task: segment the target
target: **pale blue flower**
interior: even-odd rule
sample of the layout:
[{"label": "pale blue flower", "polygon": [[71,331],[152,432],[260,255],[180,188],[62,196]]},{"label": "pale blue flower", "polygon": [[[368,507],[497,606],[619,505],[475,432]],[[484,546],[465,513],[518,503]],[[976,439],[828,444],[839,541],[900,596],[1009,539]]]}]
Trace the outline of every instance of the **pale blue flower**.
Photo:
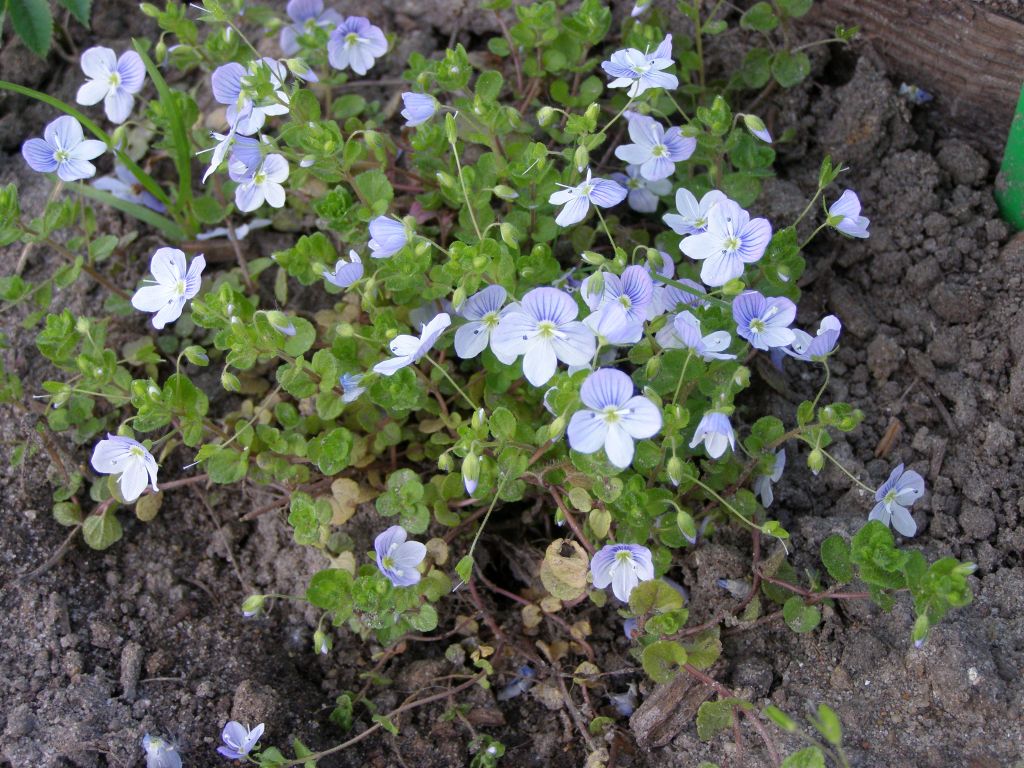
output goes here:
[{"label": "pale blue flower", "polygon": [[175,745],[156,736],[146,733],[142,740],[142,747],[146,755],[146,768],[182,768],[182,761]]},{"label": "pale blue flower", "polygon": [[650,181],[666,179],[675,172],[675,163],[688,159],[696,149],[697,143],[695,138],[682,136],[679,127],[671,127],[667,130],[652,117],[638,116],[628,122],[628,132],[633,143],[618,146],[615,150],[616,157],[630,164],[639,165],[642,177]]},{"label": "pale blue flower", "polygon": [[415,363],[431,350],[434,344],[451,322],[450,316],[446,313],[441,313],[423,326],[420,337],[403,334],[396,337],[389,343],[389,348],[394,357],[381,362],[374,366],[373,371],[390,377],[400,369]]},{"label": "pale blue flower", "polygon": [[653,0],[636,0],[633,8],[631,12],[631,17],[636,18],[648,10]]},{"label": "pale blue flower", "polygon": [[795,338],[788,348],[783,348],[783,352],[791,356],[805,361],[822,360],[833,352],[838,341],[842,328],[841,323],[835,315],[828,315],[821,320],[816,336],[812,336],[803,331],[795,329],[793,331]]},{"label": "pale blue flower", "polygon": [[914,504],[923,494],[925,489],[924,478],[914,470],[905,471],[902,462],[892,472],[887,480],[877,490],[875,494],[876,504],[869,515],[869,520],[877,520],[888,526],[891,524],[894,529],[903,536],[912,537],[916,534],[917,526],[908,508]]},{"label": "pale blue flower", "polygon": [[589,375],[581,386],[580,398],[586,408],[573,413],[567,429],[567,436],[571,447],[580,453],[589,454],[604,448],[610,462],[620,468],[628,467],[634,455],[634,440],[651,438],[662,427],[662,416],[659,408],[646,397],[635,395],[633,382],[627,374],[616,369],[601,369]]},{"label": "pale blue flower", "polygon": [[682,187],[676,191],[675,202],[678,213],[668,213],[663,216],[663,220],[672,230],[681,235],[696,235],[707,231],[709,213],[712,208],[719,203],[728,200],[725,194],[718,190],[709,190],[698,203],[696,197],[687,189]]},{"label": "pale blue flower", "polygon": [[146,488],[147,483],[151,485],[153,492],[158,492],[157,481],[158,465],[151,453],[136,440],[107,433],[107,438],[99,441],[94,448],[90,462],[93,469],[102,474],[120,475],[118,482],[124,500],[129,503],[136,500]]},{"label": "pale blue flower", "polygon": [[731,344],[732,338],[727,331],[716,331],[706,335],[702,334],[699,320],[688,311],[684,310],[676,315],[671,323],[666,324],[655,336],[656,341],[665,349],[690,349],[707,361],[716,360],[735,359],[736,355],[724,352]]},{"label": "pale blue flower", "polygon": [[668,34],[654,52],[645,53],[633,48],[629,48],[617,51],[611,55],[610,60],[602,62],[602,69],[613,79],[609,84],[610,88],[628,87],[627,94],[630,98],[634,98],[652,88],[676,89],[679,84],[676,76],[663,71],[673,65],[672,57],[672,35]]},{"label": "pale blue flower", "polygon": [[[501,285],[492,285],[469,297],[457,313],[467,321],[457,329],[454,339],[454,347],[459,358],[468,359],[478,356],[486,348],[491,339],[492,334],[498,326],[506,296],[506,290]],[[515,356],[499,360],[506,364],[511,364]]]},{"label": "pale blue flower", "polygon": [[735,451],[735,434],[726,415],[717,411],[708,411],[702,418],[689,445],[691,449],[697,447],[702,441],[709,456],[716,459],[723,455],[727,447]]},{"label": "pale blue flower", "polygon": [[620,601],[627,602],[632,591],[640,582],[652,580],[655,574],[651,551],[645,546],[633,544],[608,544],[592,556],[590,567],[594,586],[599,589],[604,589],[611,583],[613,593]]},{"label": "pale blue flower", "polygon": [[898,92],[902,96],[908,101],[913,104],[922,105],[933,100],[934,96],[932,94],[916,85],[908,84],[904,82],[900,84]]},{"label": "pale blue flower", "polygon": [[575,320],[578,314],[578,306],[571,296],[555,288],[539,287],[528,292],[518,307],[503,314],[491,337],[491,348],[499,358],[512,360],[523,354],[523,373],[533,386],[543,386],[554,374],[559,360],[571,366],[588,364],[595,353],[596,342],[593,332],[581,322]]},{"label": "pale blue flower", "polygon": [[517,671],[515,678],[497,693],[496,698],[499,701],[507,701],[517,697],[527,691],[535,681],[536,673],[534,669],[528,665],[523,665]]},{"label": "pale blue flower", "polygon": [[592,171],[588,168],[585,180],[576,186],[558,185],[563,188],[549,195],[549,203],[555,205],[565,205],[556,217],[556,223],[564,227],[580,222],[587,216],[591,203],[602,208],[613,207],[627,197],[628,190],[616,181],[592,177]]},{"label": "pale blue flower", "polygon": [[142,186],[128,168],[119,162],[115,162],[114,174],[97,178],[92,182],[92,186],[99,190],[107,192],[119,199],[146,207],[162,214],[166,209],[165,205]]},{"label": "pale blue flower", "polygon": [[370,221],[369,226],[371,258],[387,258],[395,254],[406,245],[408,237],[405,226],[402,222],[386,216],[379,216]]},{"label": "pale blue flower", "polygon": [[146,73],[142,59],[136,51],[125,51],[119,58],[111,48],[96,46],[88,49],[81,54],[81,68],[89,79],[79,89],[76,95],[76,102],[89,107],[103,101],[106,116],[111,122],[121,124],[130,116],[134,103],[134,96],[144,85]]},{"label": "pale blue flower", "polygon": [[684,254],[697,260],[702,260],[701,279],[705,284],[714,287],[721,286],[743,274],[744,265],[760,261],[772,237],[772,227],[765,218],[751,219],[748,213],[732,200],[723,200],[712,206],[708,214],[706,231],[686,237],[679,244]]},{"label": "pale blue flower", "polygon": [[341,259],[337,261],[333,272],[324,270],[322,275],[326,281],[339,288],[346,289],[364,276],[364,268],[359,255],[356,251],[350,249],[348,261]]},{"label": "pale blue flower", "polygon": [[753,492],[760,497],[762,505],[767,509],[774,501],[773,485],[780,480],[785,468],[786,460],[786,454],[784,449],[779,449],[776,453],[773,468],[770,474],[757,476],[753,483]]},{"label": "pale blue flower", "polygon": [[742,118],[747,129],[757,138],[766,143],[772,144],[772,137],[763,120],[759,117],[755,115],[743,114]]},{"label": "pale blue flower", "polygon": [[371,24],[367,17],[353,16],[347,18],[332,31],[327,44],[329,62],[334,69],[344,70],[350,67],[357,75],[365,75],[369,69],[373,67],[376,58],[383,56],[387,52],[388,46],[387,41],[381,29]]},{"label": "pale blue flower", "polygon": [[671,191],[671,182],[666,179],[651,181],[642,177],[639,165],[627,165],[624,173],[616,172],[611,174],[611,179],[628,189],[627,203],[631,209],[638,212],[647,213],[654,212],[657,208],[660,196],[668,195]]},{"label": "pale blue flower", "polygon": [[97,168],[89,161],[106,152],[107,145],[99,140],[85,139],[81,125],[76,119],[67,114],[57,118],[46,126],[43,139],[35,138],[28,139],[22,146],[23,157],[32,169],[41,173],[55,172],[62,181],[71,182],[89,178],[95,175]]},{"label": "pale blue flower", "polygon": [[361,384],[363,378],[363,374],[344,374],[339,377],[339,383],[343,390],[342,400],[346,403],[354,402],[357,399],[366,391],[366,387]]},{"label": "pale blue flower", "polygon": [[687,290],[675,285],[667,285],[659,296],[663,312],[673,312],[681,306],[686,307],[707,307],[707,302],[703,297],[707,295],[704,287],[695,281],[684,278],[681,278],[675,281],[693,290]]},{"label": "pale blue flower", "polygon": [[235,190],[235,202],[238,209],[243,212],[255,211],[265,203],[274,208],[280,208],[284,206],[286,195],[283,183],[288,178],[290,171],[287,160],[281,154],[273,153],[265,156],[260,164],[254,169],[247,167],[244,161],[232,160],[229,169],[229,176],[239,184]]},{"label": "pale blue flower", "polygon": [[756,349],[767,351],[776,347],[786,347],[797,339],[790,326],[795,318],[796,305],[786,297],[767,297],[756,291],[745,291],[733,299],[732,308],[733,318],[737,326],[737,334],[748,341]]},{"label": "pale blue flower", "polygon": [[206,263],[203,254],[198,254],[186,268],[186,255],[180,249],[161,247],[151,257],[150,269],[156,284],[141,286],[131,299],[132,306],[140,311],[155,313],[152,319],[153,328],[162,329],[168,323],[176,321],[180,316],[186,303],[197,295],[201,287],[201,276]]},{"label": "pale blue flower", "polygon": [[401,115],[406,119],[406,126],[413,127],[428,121],[436,113],[438,106],[438,102],[436,98],[428,94],[423,94],[412,92],[405,92],[401,94],[404,105]]},{"label": "pale blue flower", "polygon": [[[288,94],[281,90],[287,77],[287,66],[267,56],[249,64],[247,68],[237,62],[230,62],[216,68],[211,77],[212,88],[215,100],[226,107],[226,117],[229,124],[241,135],[252,135],[263,127],[266,117],[283,115],[289,113]],[[258,104],[254,101],[255,94],[246,82],[263,67],[270,69],[270,81],[275,89],[274,96],[264,103]]]},{"label": "pale blue flower", "polygon": [[325,27],[336,26],[342,22],[342,16],[333,9],[324,9],[324,0],[289,0],[286,11],[292,22],[281,29],[280,38],[280,47],[287,56],[293,56],[300,51],[299,37],[311,31],[316,27]]},{"label": "pale blue flower", "polygon": [[251,730],[237,721],[229,721],[224,727],[221,735],[224,745],[216,748],[220,754],[232,760],[241,760],[247,757],[260,739],[266,726],[261,723]]},{"label": "pale blue flower", "polygon": [[847,189],[828,209],[828,224],[842,233],[855,238],[865,238],[869,236],[868,228],[870,223],[869,219],[861,215],[861,204],[855,191]]},{"label": "pale blue flower", "polygon": [[638,342],[643,334],[643,325],[654,297],[654,283],[646,266],[632,265],[624,270],[621,276],[608,273],[603,275],[604,290],[596,309],[586,322],[598,335],[605,337],[608,342],[614,344],[629,344]]},{"label": "pale blue flower", "polygon": [[376,537],[374,543],[378,568],[391,582],[396,587],[405,587],[417,584],[422,577],[417,568],[426,556],[426,548],[421,542],[407,541],[407,532],[403,527],[396,525],[390,527]]}]

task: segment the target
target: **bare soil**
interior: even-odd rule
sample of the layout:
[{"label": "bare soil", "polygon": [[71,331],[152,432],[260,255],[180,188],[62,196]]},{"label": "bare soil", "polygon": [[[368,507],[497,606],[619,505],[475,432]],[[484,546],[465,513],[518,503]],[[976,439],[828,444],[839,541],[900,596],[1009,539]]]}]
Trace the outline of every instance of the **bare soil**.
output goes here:
[{"label": "bare soil", "polygon": [[[937,627],[921,650],[909,644],[912,608],[902,599],[890,614],[853,600],[826,610],[821,628],[801,637],[777,623],[726,636],[723,660],[712,673],[743,696],[800,714],[808,702],[828,702],[842,717],[852,764],[858,768],[1020,765],[1024,758],[1024,585],[1021,433],[1024,426],[1024,238],[1011,239],[992,202],[993,160],[950,133],[931,108],[906,105],[869,48],[819,50],[811,83],[768,100],[766,110],[773,133],[796,126],[797,140],[780,147],[779,175],[755,207],[775,221],[793,220],[813,190],[824,152],[852,167],[840,182],[857,190],[872,221],[870,240],[855,243],[827,233],[810,246],[799,324],[810,328],[827,311],[840,316],[846,328],[833,370],[831,394],[865,410],[865,424],[834,448],[855,473],[877,484],[901,460],[925,476],[929,492],[914,510],[920,533],[906,545],[977,562],[974,603]],[[260,620],[242,620],[238,606],[249,591],[297,592],[326,560],[294,544],[282,514],[238,521],[261,504],[258,493],[216,488],[169,492],[158,518],[147,525],[124,514],[125,539],[102,554],[74,542],[59,562],[31,575],[59,549],[67,533],[49,516],[51,460],[39,450],[22,466],[0,468],[0,766],[97,768],[141,765],[140,738],[145,731],[175,737],[189,768],[225,764],[214,751],[224,721],[265,722],[272,742],[282,746],[294,735],[318,749],[345,738],[326,718],[335,695],[360,688],[377,647],[338,632],[333,652],[324,658],[309,651],[316,616],[281,603]],[[479,688],[467,697],[470,724],[507,745],[506,766],[577,766],[583,757],[568,717],[537,685],[535,691],[504,703]],[[818,544],[832,532],[853,533],[865,520],[871,501],[833,469],[814,479],[793,455],[773,507],[794,538],[796,570],[815,567]],[[742,750],[728,737],[702,744],[690,720],[666,726],[657,740],[650,727],[673,714],[648,708],[631,722],[621,717],[613,748],[616,766],[694,767],[702,758],[741,767],[766,765],[756,735],[744,725]],[[377,735],[323,763],[327,767],[466,766],[466,725],[441,719],[443,704],[402,717],[398,737]],[[750,566],[750,540],[728,530],[689,553],[672,576],[689,588],[693,621],[703,621],[728,600],[714,580],[745,577]],[[441,49],[451,36],[486,33],[489,19],[456,3],[388,1],[390,28],[402,33],[402,51]],[[0,99],[0,183],[18,182],[25,210],[41,209],[49,183],[27,170],[16,149],[53,115],[20,99]],[[569,620],[589,619],[595,630],[591,642],[605,671],[628,670],[588,693],[596,710],[610,712],[608,696],[638,682],[641,702],[654,693],[628,655],[628,644],[613,613],[580,606]],[[414,693],[443,689],[437,679],[459,671],[443,658],[444,643],[415,643],[381,669],[393,681],[373,698],[384,712]],[[511,589],[523,589],[543,541],[524,539],[518,517],[505,515],[483,541],[492,572]],[[2,76],[72,99],[80,74],[54,57],[45,68],[10,41],[0,51]],[[759,385],[749,414],[769,409],[790,420],[796,403],[817,386],[817,370],[788,363],[780,391]],[[0,318],[13,343],[4,360],[33,393],[50,372],[13,311]],[[97,4],[97,35],[115,48],[152,31],[142,16],[113,2]],[[3,456],[30,433],[38,417],[4,410],[0,428]],[[483,593],[504,633],[528,649],[515,604]],[[84,279],[57,301],[81,313],[95,312],[104,292]],[[46,275],[56,257],[42,248],[35,250],[26,277]],[[125,262],[118,282],[131,287],[145,266],[141,242],[136,262]],[[370,548],[363,516],[350,523],[357,545]],[[0,272],[13,270],[20,248],[0,250]],[[521,661],[508,653],[496,662],[504,680]],[[252,239],[253,255],[274,250],[268,239]],[[106,212],[103,226],[122,232],[126,223]],[[453,625],[458,597],[442,617],[442,630]],[[95,42],[80,28],[72,33],[81,47]],[[895,428],[900,435],[882,452],[882,437]],[[85,462],[87,450],[67,445],[75,461]],[[569,672],[582,658],[566,657],[560,671]]]}]

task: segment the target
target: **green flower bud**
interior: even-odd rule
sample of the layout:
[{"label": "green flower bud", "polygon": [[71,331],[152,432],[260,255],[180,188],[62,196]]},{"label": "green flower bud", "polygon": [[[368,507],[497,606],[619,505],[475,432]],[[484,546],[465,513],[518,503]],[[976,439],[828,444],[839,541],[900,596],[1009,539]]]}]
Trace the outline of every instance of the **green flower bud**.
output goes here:
[{"label": "green flower bud", "polygon": [[203,347],[196,345],[190,345],[184,350],[183,354],[190,363],[200,366],[205,366],[209,364],[210,360]]},{"label": "green flower bud", "polygon": [[586,263],[595,266],[602,266],[607,260],[603,255],[594,251],[587,250],[583,252],[581,255],[582,260]]},{"label": "green flower bud", "polygon": [[345,322],[340,322],[335,326],[335,331],[338,337],[343,338],[351,338],[355,333],[355,328],[351,323]]},{"label": "green flower bud", "polygon": [[585,146],[579,145],[576,149],[574,155],[574,164],[578,172],[582,172],[589,164],[589,151]]},{"label": "green flower bud", "polygon": [[558,439],[563,433],[566,427],[566,420],[563,416],[559,416],[549,425],[548,429],[549,439],[554,440]]},{"label": "green flower bud", "polygon": [[445,132],[448,143],[454,146],[456,143],[458,134],[457,125],[454,116],[450,113],[445,113]]},{"label": "green flower bud", "polygon": [[732,296],[737,296],[745,290],[746,286],[742,280],[737,278],[729,281],[722,287],[723,295],[731,297]]},{"label": "green flower bud", "polygon": [[90,331],[90,319],[83,317],[76,318],[75,328],[77,333],[84,335],[88,335]]},{"label": "green flower bud", "polygon": [[233,392],[239,392],[241,388],[241,385],[238,377],[226,370],[221,373],[221,385],[226,391]]},{"label": "green flower bud", "polygon": [[600,105],[596,102],[589,105],[584,113],[584,117],[588,120],[597,122],[596,121],[600,114]]},{"label": "green flower bud", "polygon": [[[667,463],[666,471],[670,480],[674,485],[678,486],[683,479],[684,467],[683,461],[677,456],[673,454]],[[692,516],[689,521],[692,523]]]},{"label": "green flower bud", "polygon": [[503,200],[509,201],[517,199],[520,195],[512,188],[503,184],[499,184],[492,189],[493,193],[498,197]]},{"label": "green flower bud", "polygon": [[645,378],[652,379],[657,376],[661,369],[662,365],[662,361],[660,356],[653,356],[645,363]]},{"label": "green flower bud", "polygon": [[465,301],[467,297],[465,288],[461,285],[453,292],[452,303],[453,306],[457,311]]},{"label": "green flower bud", "polygon": [[465,488],[468,494],[472,496],[477,487],[479,479],[479,459],[476,454],[471,452],[464,459],[462,465],[461,472]]},{"label": "green flower bud", "polygon": [[518,247],[519,233],[516,227],[512,224],[508,222],[504,222],[500,224],[499,229],[500,235],[504,243],[510,247],[514,248]]},{"label": "green flower bud", "polygon": [[814,449],[809,455],[807,461],[808,468],[816,475],[823,469],[825,461],[824,453],[819,449]]},{"label": "green flower bud", "polygon": [[557,117],[557,111],[553,108],[549,106],[544,106],[539,109],[537,113],[537,121],[540,126],[545,127],[551,124]]},{"label": "green flower bud", "polygon": [[242,612],[245,617],[252,617],[258,614],[263,610],[265,602],[265,596],[260,594],[254,594],[247,597],[242,604]]},{"label": "green flower bud", "polygon": [[444,452],[438,459],[438,469],[444,472],[450,472],[454,466],[454,462],[449,452]]},{"label": "green flower bud", "polygon": [[313,641],[314,651],[319,654],[324,655],[328,654],[333,645],[331,638],[324,632],[319,629],[314,632]]}]

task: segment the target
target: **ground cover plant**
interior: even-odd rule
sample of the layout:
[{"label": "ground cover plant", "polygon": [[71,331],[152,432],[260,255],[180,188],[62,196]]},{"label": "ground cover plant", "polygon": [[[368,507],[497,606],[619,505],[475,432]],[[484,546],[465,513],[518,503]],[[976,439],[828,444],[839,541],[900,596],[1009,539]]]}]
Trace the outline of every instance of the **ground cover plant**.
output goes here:
[{"label": "ground cover plant", "polygon": [[[318,3],[292,2],[285,19],[270,10],[206,3],[195,24],[182,6],[144,7],[167,33],[153,49],[84,51],[78,102],[120,126],[109,134],[79,108],[33,93],[64,113],[23,146],[28,166],[59,179],[47,210],[21,215],[14,186],[4,189],[4,239],[56,247],[69,263],[43,283],[6,278],[5,299],[33,303],[39,350],[68,376],[46,383],[49,429],[83,447],[91,467],[63,465],[53,513],[98,550],[120,539],[119,507],[132,504],[142,520],[158,514],[163,492],[202,482],[265,486],[272,509],[286,507],[297,544],[328,552],[335,566],[315,574],[304,596],[252,595],[241,608],[254,615],[276,599],[304,599],[324,612],[312,650],[328,654],[344,632],[393,648],[444,623],[451,663],[467,670],[457,688],[492,684],[492,659],[524,653],[489,622],[481,588],[519,602],[524,630],[550,632],[508,691],[524,690],[552,658],[579,657],[573,683],[585,689],[605,672],[572,608],[587,600],[623,617],[638,663],[657,682],[688,674],[708,683],[726,619],[752,623],[777,612],[796,633],[814,631],[824,602],[869,597],[884,606],[909,590],[918,616],[907,638],[919,644],[950,607],[969,602],[969,564],[897,547],[889,526],[905,537],[917,530],[909,508],[925,491],[921,476],[898,465],[880,486],[855,538],[828,538],[820,551],[825,574],[798,576],[787,560],[789,535],[768,513],[787,461],[806,460],[813,472],[840,461],[829,452],[830,430],[851,431],[862,416],[847,404],[827,401],[828,357],[841,341],[841,320],[829,315],[807,331],[792,328],[804,264],[795,224],[809,216],[821,223],[812,237],[869,236],[857,195],[842,188],[842,166],[824,157],[817,192],[797,221],[770,222],[756,214],[761,182],[771,174],[773,138],[759,116],[733,112],[729,101],[766,85],[795,86],[808,72],[806,53],[786,46],[785,30],[807,11],[807,3],[756,4],[739,19],[743,29],[769,34],[726,82],[707,82],[701,44],[724,23],[686,4],[699,33],[690,41],[672,35],[642,6],[613,39],[611,13],[602,3],[521,5],[506,35],[489,40],[486,68],[458,46],[435,60],[411,58],[400,126],[382,105],[342,89],[388,52],[388,39],[369,19],[336,16]],[[717,620],[690,625],[684,595],[670,581],[674,553],[713,537],[724,525],[750,530],[756,558],[750,582],[722,583],[737,598]],[[559,526],[539,570],[545,593],[518,595],[487,576],[476,545],[491,516],[512,511]],[[819,365],[822,388],[784,420],[743,410],[752,359],[766,353],[779,365]],[[109,283],[104,263],[133,241],[96,232],[94,201],[114,206],[159,231],[167,244],[148,255],[151,277],[130,295]],[[314,763],[337,748],[311,754],[301,743],[273,747],[273,731],[228,723],[221,754],[271,765]],[[246,262],[237,243],[266,220],[227,217],[272,210],[272,225],[308,231],[271,259]],[[718,700],[701,705],[697,729],[710,739],[742,715],[773,741],[751,705],[719,686]],[[81,277],[112,288],[96,317],[47,312],[54,292]],[[376,712],[366,690],[339,697],[333,716],[343,730],[367,706],[376,724],[339,746],[394,727],[393,716],[444,697],[417,699],[389,713]],[[786,759],[791,766],[845,760],[835,718],[822,706],[811,721],[822,742]],[[175,247],[224,224],[238,263],[207,271],[204,255]],[[576,722],[592,763],[601,764],[615,718],[593,716]],[[344,529],[359,505],[371,501],[380,519],[371,554]],[[212,139],[201,129],[194,94],[208,87],[225,112]],[[279,36],[285,60],[263,58],[245,35],[257,24]],[[231,398],[211,413],[209,392],[192,381],[212,365]],[[471,729],[475,765],[494,764],[504,747]],[[174,747],[153,735],[144,744],[151,765],[176,764]],[[329,296],[314,312],[288,301],[297,286],[315,286]],[[135,324],[137,337],[114,349],[106,340],[112,324]],[[174,168],[171,183],[146,171],[147,136],[158,161]],[[92,184],[97,156],[116,154],[114,174]],[[445,609],[453,594],[471,596],[473,616]],[[763,715],[787,732],[798,725],[769,708]],[[192,174],[195,151],[206,149],[207,173]],[[6,393],[16,401],[25,387],[7,376]],[[148,78],[154,96],[145,106],[135,101]],[[162,72],[184,73],[173,89]],[[856,576],[868,593],[844,589]]]}]

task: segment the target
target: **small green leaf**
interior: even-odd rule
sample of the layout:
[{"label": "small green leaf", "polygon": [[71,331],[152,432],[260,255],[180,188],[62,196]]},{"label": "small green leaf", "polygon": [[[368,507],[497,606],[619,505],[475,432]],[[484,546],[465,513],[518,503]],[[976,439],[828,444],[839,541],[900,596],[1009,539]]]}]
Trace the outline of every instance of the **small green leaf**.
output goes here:
[{"label": "small green leaf", "polygon": [[788,715],[780,709],[772,705],[768,705],[764,709],[762,713],[770,720],[786,732],[792,733],[797,730],[797,723]]},{"label": "small green leaf", "polygon": [[794,631],[800,634],[809,632],[817,627],[821,619],[820,611],[817,607],[805,605],[801,597],[795,596],[788,599],[783,606],[783,617],[789,627]]},{"label": "small green leaf", "polygon": [[821,545],[820,552],[822,562],[831,577],[841,584],[849,583],[853,577],[853,570],[850,558],[850,546],[843,537],[837,534],[833,534],[824,540]]},{"label": "small green leaf", "polygon": [[825,768],[824,755],[818,747],[814,746],[797,751],[783,761],[781,768]]},{"label": "small green leaf", "polygon": [[766,32],[773,30],[778,24],[778,19],[769,3],[761,1],[756,3],[743,13],[740,19],[740,27],[747,30]]},{"label": "small green leaf", "polygon": [[786,88],[793,87],[804,80],[810,73],[810,59],[804,52],[791,52],[783,50],[775,54],[772,63],[772,74],[781,87]]},{"label": "small green leaf", "polygon": [[696,721],[698,737],[703,741],[708,741],[731,727],[733,720],[733,711],[735,700],[731,699],[724,699],[717,701],[707,701],[701,704],[698,710]]},{"label": "small green leaf", "polygon": [[45,57],[49,50],[52,38],[53,19],[48,0],[7,0],[7,7],[10,14],[14,30],[30,50],[40,57]]},{"label": "small green leaf", "polygon": [[660,683],[666,683],[675,678],[681,667],[687,663],[687,654],[684,648],[678,643],[671,641],[656,641],[644,648],[641,659],[644,670],[653,681]]},{"label": "small green leaf", "polygon": [[813,4],[813,0],[777,0],[778,7],[786,15],[793,18],[799,18],[807,14],[810,10]]},{"label": "small green leaf", "polygon": [[456,573],[463,582],[468,582],[471,576],[474,564],[473,556],[467,555],[460,559],[455,568]]},{"label": "small green leaf", "polygon": [[840,746],[842,742],[842,730],[840,721],[834,710],[824,704],[819,704],[817,708],[817,716],[811,720],[817,731],[833,746]]},{"label": "small green leaf", "polygon": [[398,735],[398,727],[385,715],[372,715],[371,720],[375,723],[381,725],[384,729],[393,735]]},{"label": "small green leaf", "polygon": [[122,527],[115,514],[109,510],[101,516],[92,515],[87,518],[83,525],[83,533],[85,541],[90,548],[97,550],[104,550],[120,540],[123,534]]}]

